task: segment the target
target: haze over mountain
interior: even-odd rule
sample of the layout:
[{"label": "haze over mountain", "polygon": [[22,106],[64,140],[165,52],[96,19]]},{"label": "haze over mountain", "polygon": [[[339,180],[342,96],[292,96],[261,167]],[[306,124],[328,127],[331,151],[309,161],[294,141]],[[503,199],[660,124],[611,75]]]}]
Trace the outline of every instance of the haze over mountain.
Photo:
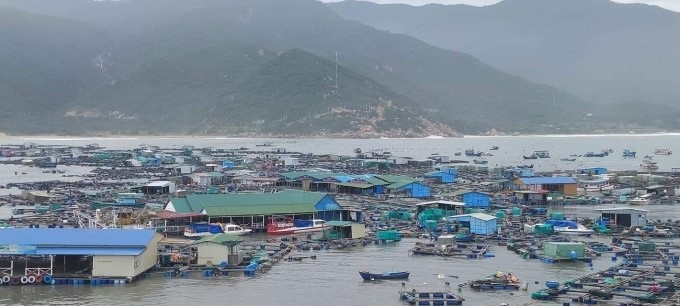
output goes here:
[{"label": "haze over mountain", "polygon": [[[64,0],[0,0],[0,30],[0,41],[11,47],[0,50],[0,100],[4,109],[0,129],[18,133],[74,133],[92,132],[169,134],[176,133],[215,133],[237,135],[309,135],[338,134],[363,137],[381,135],[421,136],[431,134],[479,133],[494,129],[510,132],[581,132],[609,126],[618,120],[591,108],[589,104],[564,91],[502,72],[464,53],[437,48],[405,35],[393,34],[342,18],[324,4],[311,0],[138,0],[116,1]],[[648,118],[638,118],[629,124],[648,123]],[[665,127],[672,123],[664,120],[652,124]]]},{"label": "haze over mountain", "polygon": [[328,5],[345,17],[391,32],[407,34],[439,47],[470,53],[493,66],[536,82],[553,85],[573,93],[591,102],[609,103],[638,102],[677,105],[680,100],[680,23],[680,13],[642,4],[624,4],[603,0],[506,0],[497,4],[481,7],[462,5],[427,5],[418,7],[403,5],[379,5],[368,2],[349,1]]}]

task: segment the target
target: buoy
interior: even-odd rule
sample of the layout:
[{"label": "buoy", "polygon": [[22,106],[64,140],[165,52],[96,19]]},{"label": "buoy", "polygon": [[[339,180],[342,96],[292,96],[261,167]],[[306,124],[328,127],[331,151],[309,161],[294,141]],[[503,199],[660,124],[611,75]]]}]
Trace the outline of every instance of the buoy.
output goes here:
[{"label": "buoy", "polygon": [[20,280],[22,284],[24,284],[28,283],[28,277],[26,276],[22,276]]}]

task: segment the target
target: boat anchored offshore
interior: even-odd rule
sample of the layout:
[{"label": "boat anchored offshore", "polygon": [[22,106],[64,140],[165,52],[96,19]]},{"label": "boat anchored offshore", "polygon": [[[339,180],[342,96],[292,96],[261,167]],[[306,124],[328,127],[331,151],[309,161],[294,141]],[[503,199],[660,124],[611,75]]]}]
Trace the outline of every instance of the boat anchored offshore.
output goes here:
[{"label": "boat anchored offshore", "polygon": [[303,233],[314,232],[322,231],[328,227],[325,220],[314,219],[312,220],[301,220],[286,218],[272,218],[267,228],[267,234],[276,235],[286,235]]},{"label": "boat anchored offshore", "polygon": [[408,279],[410,272],[407,271],[397,272],[371,273],[366,271],[360,271],[359,273],[364,280],[389,280],[404,279]]},{"label": "boat anchored offshore", "polygon": [[656,149],[654,152],[655,155],[671,155],[672,153],[673,152],[669,149]]}]

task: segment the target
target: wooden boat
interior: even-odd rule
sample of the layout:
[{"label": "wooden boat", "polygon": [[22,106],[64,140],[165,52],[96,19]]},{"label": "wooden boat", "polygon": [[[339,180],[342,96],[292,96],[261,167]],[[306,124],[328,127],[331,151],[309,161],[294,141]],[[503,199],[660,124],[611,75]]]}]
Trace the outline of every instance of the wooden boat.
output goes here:
[{"label": "wooden boat", "polygon": [[465,299],[450,292],[450,283],[445,281],[445,290],[436,292],[420,292],[415,289],[409,291],[405,290],[405,283],[403,283],[400,292],[399,290],[400,299],[404,302],[421,306],[432,305],[441,305],[445,306],[452,305],[462,305]]},{"label": "wooden boat", "polygon": [[358,272],[364,280],[389,280],[404,279],[408,279],[410,272],[406,271],[396,272],[370,273],[372,272],[363,271]]},{"label": "wooden boat", "polygon": [[576,158],[562,158],[561,161],[567,161],[571,162],[576,161]]},{"label": "wooden boat", "polygon": [[518,290],[521,284],[518,278],[509,273],[504,275],[501,271],[484,279],[476,280],[469,282],[471,288],[477,290]]},{"label": "wooden boat", "polygon": [[499,148],[499,146],[493,146],[489,149],[492,150],[498,150]]},{"label": "wooden boat", "polygon": [[473,162],[475,164],[488,164],[488,160],[484,159],[474,159]]},{"label": "wooden boat", "polygon": [[646,157],[640,165],[641,168],[645,170],[651,171],[655,171],[659,169],[659,168],[656,162],[652,161],[651,158],[647,159]]},{"label": "wooden boat", "polygon": [[465,155],[468,156],[474,156],[478,157],[481,156],[481,152],[477,152],[473,149],[466,149],[465,151]]},{"label": "wooden boat", "polygon": [[539,158],[550,158],[550,155],[548,151],[546,150],[537,150],[539,151],[534,151],[532,155],[537,156]]},{"label": "wooden boat", "polygon": [[673,152],[669,149],[656,149],[654,152],[655,155],[671,155],[672,153]]},{"label": "wooden boat", "polygon": [[534,154],[533,154],[529,156],[525,156],[524,154],[523,159],[527,160],[538,159],[538,156]]},{"label": "wooden boat", "polygon": [[628,149],[624,149],[623,153],[623,157],[636,157],[636,151]]}]

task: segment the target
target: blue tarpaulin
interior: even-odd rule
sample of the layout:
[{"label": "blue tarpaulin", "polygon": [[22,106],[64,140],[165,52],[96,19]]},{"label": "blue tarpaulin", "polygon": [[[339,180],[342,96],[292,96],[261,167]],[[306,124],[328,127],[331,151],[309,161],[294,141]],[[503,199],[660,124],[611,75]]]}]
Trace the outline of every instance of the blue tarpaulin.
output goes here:
[{"label": "blue tarpaulin", "polygon": [[558,227],[562,228],[565,227],[574,229],[578,228],[578,226],[576,222],[567,220],[548,220],[544,223],[547,224],[551,225],[554,227]]}]

